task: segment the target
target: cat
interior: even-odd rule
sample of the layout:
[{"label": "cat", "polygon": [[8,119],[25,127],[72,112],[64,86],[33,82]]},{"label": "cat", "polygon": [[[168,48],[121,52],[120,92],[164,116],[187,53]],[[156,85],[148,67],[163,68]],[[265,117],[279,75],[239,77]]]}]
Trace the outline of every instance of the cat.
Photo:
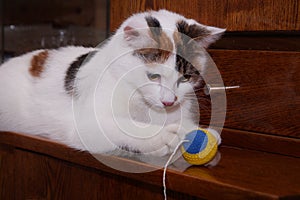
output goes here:
[{"label": "cat", "polygon": [[[202,87],[203,80],[201,75],[205,72],[206,60],[205,49],[212,43],[219,39],[225,30],[220,28],[203,25],[192,19],[188,19],[178,14],[165,10],[138,13],[133,15],[123,22],[114,35],[99,47],[91,48],[76,46],[62,47],[58,49],[46,49],[36,50],[11,59],[4,63],[0,68],[0,130],[15,132],[45,137],[79,150],[87,150],[91,152],[103,153],[119,149],[127,151],[162,156],[169,155],[189,131],[198,128],[199,114],[197,99],[193,92],[195,88]],[[219,133],[210,129],[220,144],[221,140]]]}]

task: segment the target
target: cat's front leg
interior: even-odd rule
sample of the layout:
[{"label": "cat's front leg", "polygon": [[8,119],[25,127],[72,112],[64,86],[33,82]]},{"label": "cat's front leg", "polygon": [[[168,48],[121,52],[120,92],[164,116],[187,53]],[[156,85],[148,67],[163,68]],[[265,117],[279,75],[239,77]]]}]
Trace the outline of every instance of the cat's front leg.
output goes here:
[{"label": "cat's front leg", "polygon": [[103,153],[112,151],[118,149],[125,149],[134,152],[141,152],[139,153],[159,156],[163,156],[173,152],[178,143],[180,142],[181,138],[179,134],[180,126],[179,124],[164,124],[160,125],[143,123],[125,118],[100,118],[99,123],[91,119],[86,120],[86,118],[78,123],[77,124],[77,128],[79,136],[86,150],[90,151],[92,153]]},{"label": "cat's front leg", "polygon": [[[135,122],[135,124],[140,124],[129,131],[129,132],[123,129],[119,136],[118,136],[114,142],[120,147],[124,146],[130,151],[140,152],[141,154],[148,155],[159,156],[159,157],[167,155],[173,152],[181,139],[179,132],[180,130],[180,125],[178,124],[152,125],[144,124],[139,122]],[[132,123],[131,121],[127,123]]]},{"label": "cat's front leg", "polygon": [[180,133],[179,135],[180,125],[178,124],[170,124],[163,127],[162,127],[160,132],[155,134],[150,138],[143,139],[138,141],[135,141],[132,145],[137,147],[137,149],[139,149],[142,154],[156,156],[161,157],[169,154],[173,152],[181,140]]}]

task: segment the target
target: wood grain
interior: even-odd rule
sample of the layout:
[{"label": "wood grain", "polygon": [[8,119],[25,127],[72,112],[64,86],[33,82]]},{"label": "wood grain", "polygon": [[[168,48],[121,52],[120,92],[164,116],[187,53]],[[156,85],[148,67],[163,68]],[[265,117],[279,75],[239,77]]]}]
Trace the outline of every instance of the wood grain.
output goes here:
[{"label": "wood grain", "polygon": [[94,26],[96,22],[95,15],[97,14],[95,8],[95,4],[94,0],[89,0],[83,1],[79,0],[65,1],[55,0],[42,2],[37,0],[31,0],[30,3],[16,0],[12,0],[8,1],[4,1],[3,9],[4,7],[3,17],[4,25],[29,25],[36,24],[51,23],[56,26],[61,27],[65,27],[71,24],[74,24],[84,26]]},{"label": "wood grain", "polygon": [[12,146],[3,144],[0,144],[0,190],[0,198],[3,199],[14,199],[12,195],[13,195],[11,191],[5,188],[16,188],[15,186],[15,182],[10,180],[14,180],[15,178],[14,168],[10,166],[12,165],[10,164],[8,165],[7,163],[14,163],[13,149],[15,149]]},{"label": "wood grain", "polygon": [[221,39],[216,42],[209,47],[211,49],[246,50],[257,50],[278,51],[300,51],[300,32],[286,32],[282,31],[278,32],[271,31],[267,32],[259,32],[227,32],[223,35]]},{"label": "wood grain", "polygon": [[[261,51],[215,50],[210,50],[209,52],[220,72],[225,86],[238,86],[241,88],[226,90],[226,95],[227,105],[225,127],[229,128],[262,133],[300,138],[300,81],[300,52],[283,52]],[[219,101],[218,92],[213,92],[214,98],[212,101]],[[206,116],[206,124],[210,123],[210,117]],[[212,73],[211,77],[215,76]]]},{"label": "wood grain", "polygon": [[152,9],[156,10],[164,8],[184,15],[189,18],[192,18],[204,24],[226,28],[229,31],[267,31],[280,30],[300,30],[300,15],[298,14],[300,11],[300,0],[250,0],[252,1],[244,0],[166,0],[162,1],[158,0],[143,0],[139,1],[135,0],[126,0],[122,1],[122,6],[120,6],[120,2],[116,0],[111,0],[111,12],[110,16],[111,20],[111,31],[114,31],[121,23],[127,17],[134,13]]},{"label": "wood grain", "polygon": [[291,156],[300,158],[300,139],[291,138],[282,136],[277,136],[266,134],[260,134],[256,132],[242,131],[240,130],[224,128],[221,134],[222,140],[222,144],[228,146],[236,147],[245,149],[250,149],[258,151],[273,153],[283,155]]},{"label": "wood grain", "polygon": [[[0,199],[134,199],[138,198],[147,199],[162,199],[162,169],[150,173],[140,174],[123,173],[107,167],[97,161],[90,155],[84,152],[79,152],[48,140],[35,137],[30,137],[18,134],[0,132],[1,157],[2,163],[0,169],[0,183],[1,187],[0,194]],[[192,167],[182,173],[174,170],[168,170],[167,177],[167,183],[169,199],[193,199],[197,198],[212,199],[275,199],[291,197],[300,198],[300,159],[278,155],[227,147],[221,149],[222,160],[215,168]],[[130,163],[138,167],[142,167],[146,164],[121,158],[111,157],[122,164]],[[155,169],[154,165],[149,167]]]}]

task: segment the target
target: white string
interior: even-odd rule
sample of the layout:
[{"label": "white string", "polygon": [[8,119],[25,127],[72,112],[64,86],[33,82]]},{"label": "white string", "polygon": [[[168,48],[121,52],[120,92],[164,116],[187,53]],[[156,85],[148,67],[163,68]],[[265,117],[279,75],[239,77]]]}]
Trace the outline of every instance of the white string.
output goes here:
[{"label": "white string", "polygon": [[186,142],[189,142],[189,140],[183,140],[179,142],[174,150],[174,151],[170,156],[164,167],[163,176],[163,181],[164,195],[164,199],[167,200],[167,193],[166,189],[167,191],[166,184],[166,174],[167,168],[171,161],[175,155],[180,146],[181,145]]}]

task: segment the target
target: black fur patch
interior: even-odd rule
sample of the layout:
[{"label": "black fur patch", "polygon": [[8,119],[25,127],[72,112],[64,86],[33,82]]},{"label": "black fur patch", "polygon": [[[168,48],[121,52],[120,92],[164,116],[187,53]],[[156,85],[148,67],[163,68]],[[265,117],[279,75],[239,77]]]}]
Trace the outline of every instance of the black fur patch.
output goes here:
[{"label": "black fur patch", "polygon": [[177,54],[176,57],[176,65],[175,69],[179,72],[184,75],[200,75],[200,72],[189,62],[184,58],[181,56]]},{"label": "black fur patch", "polygon": [[147,16],[146,18],[145,16],[145,21],[146,19],[147,25],[149,26],[151,33],[152,31],[153,36],[158,37],[160,36],[162,32],[162,28],[158,20],[155,18],[151,16]]},{"label": "black fur patch", "polygon": [[153,43],[148,46],[147,48],[136,49],[133,55],[135,55],[142,59],[145,63],[162,63],[166,61],[169,57],[173,49],[173,45],[170,39],[166,34],[166,33],[162,31],[162,28],[159,22],[156,18],[150,16],[146,16],[145,19],[149,27],[149,34],[152,39],[153,39]]},{"label": "black fur patch", "polygon": [[140,154],[141,152],[138,150],[137,149],[133,149],[126,145],[122,146],[119,146],[120,149],[124,151],[129,152],[136,154]]},{"label": "black fur patch", "polygon": [[[194,83],[195,85],[195,87],[201,87],[201,82],[202,78],[199,71],[188,61],[184,58],[179,55],[176,55],[176,64],[175,69],[184,76],[186,76],[190,77],[190,81]],[[179,84],[178,82],[177,87]]]},{"label": "black fur patch", "polygon": [[71,95],[76,93],[75,88],[75,80],[78,72],[80,68],[85,60],[85,59],[90,58],[96,53],[96,51],[92,51],[94,52],[91,52],[84,54],[79,57],[72,63],[71,64],[66,73],[64,85],[65,89],[67,92],[67,93]]},{"label": "black fur patch", "polygon": [[[195,24],[191,25],[184,21],[179,21],[177,24],[177,28],[178,32],[177,35],[174,35],[176,50],[176,65],[175,69],[179,72],[184,75],[190,75],[192,79],[189,79],[195,83],[200,84],[201,80],[201,75],[197,68],[201,69],[199,68],[203,67],[197,62],[197,58],[199,58],[199,56],[203,56],[203,49],[198,45],[197,41],[205,37],[209,34],[208,30]],[[195,66],[199,66],[196,68]]]},{"label": "black fur patch", "polygon": [[185,37],[185,41],[183,42],[189,42],[186,40],[192,39],[197,41],[203,39],[203,38],[208,36],[211,33],[206,28],[199,26],[196,24],[189,25],[188,23],[182,20],[177,23],[177,28],[178,32],[179,32],[189,37]]},{"label": "black fur patch", "polygon": [[149,27],[152,27],[161,28],[161,26],[158,20],[155,18],[151,16],[146,16],[145,19],[146,20]]}]

